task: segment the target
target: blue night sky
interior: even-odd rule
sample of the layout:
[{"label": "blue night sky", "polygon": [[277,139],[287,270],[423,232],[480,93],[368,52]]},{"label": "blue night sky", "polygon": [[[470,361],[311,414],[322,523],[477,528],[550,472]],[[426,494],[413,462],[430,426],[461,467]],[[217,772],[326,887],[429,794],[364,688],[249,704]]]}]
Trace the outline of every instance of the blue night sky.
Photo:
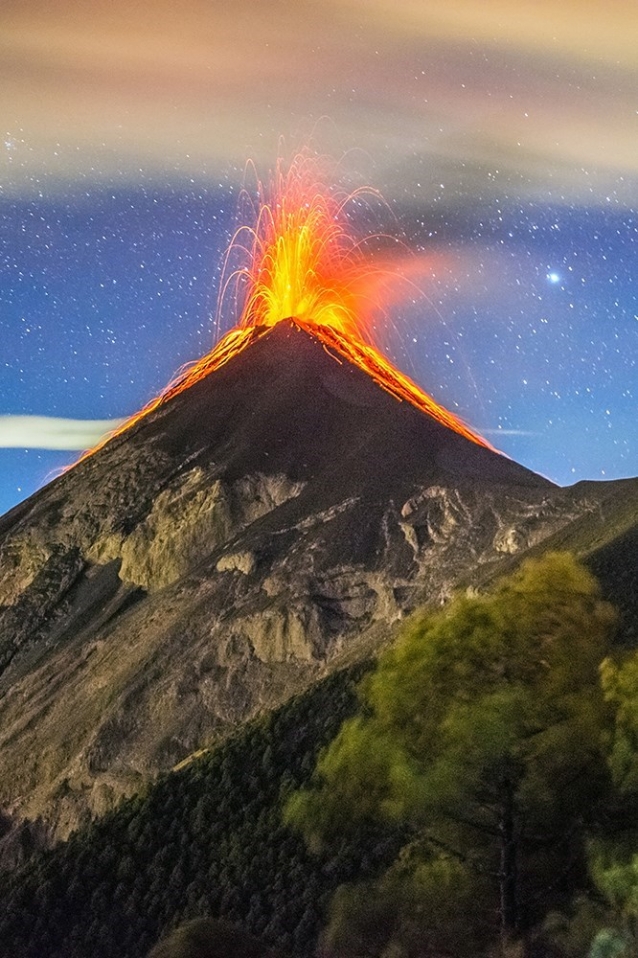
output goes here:
[{"label": "blue night sky", "polygon": [[318,149],[342,160],[337,171],[349,188],[367,184],[382,191],[395,218],[393,228],[423,265],[418,285],[393,304],[386,349],[405,372],[514,459],[560,483],[638,475],[638,116],[635,6],[618,0],[573,30],[579,6],[568,1],[559,16],[550,3],[454,1],[431,20],[417,3],[406,2],[399,18],[386,0],[275,3],[267,16],[256,0],[229,5],[186,0],[177,23],[174,4],[63,1],[53,15],[48,5],[29,0],[2,9],[0,66],[8,93],[3,102],[0,211],[0,514],[30,494],[54,471],[77,458],[77,439],[70,449],[45,449],[54,425],[15,417],[55,417],[65,420],[109,420],[130,415],[163,387],[180,365],[208,351],[214,339],[213,321],[223,253],[233,230],[245,159],[252,156],[265,176],[276,160],[280,135],[295,146],[311,131]]}]

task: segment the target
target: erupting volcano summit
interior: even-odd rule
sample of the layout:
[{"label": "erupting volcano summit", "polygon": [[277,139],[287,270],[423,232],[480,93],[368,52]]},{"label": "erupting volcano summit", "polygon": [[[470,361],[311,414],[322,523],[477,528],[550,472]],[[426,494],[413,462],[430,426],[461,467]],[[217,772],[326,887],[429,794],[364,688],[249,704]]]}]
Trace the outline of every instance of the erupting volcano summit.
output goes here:
[{"label": "erupting volcano summit", "polygon": [[318,339],[336,359],[343,358],[368,373],[376,383],[399,400],[408,402],[440,423],[477,444],[492,449],[489,443],[397,369],[373,342],[372,329],[380,311],[376,295],[381,279],[387,282],[388,268],[367,250],[375,236],[356,240],[347,212],[349,206],[364,194],[362,190],[347,195],[323,185],[317,174],[317,161],[299,154],[285,173],[280,164],[268,188],[258,184],[256,203],[251,203],[253,224],[239,227],[226,254],[223,284],[219,295],[218,320],[227,300],[241,304],[239,321],[205,357],[181,371],[166,390],[120,428],[122,432],[161,404],[213,372],[282,321],[291,321]]}]

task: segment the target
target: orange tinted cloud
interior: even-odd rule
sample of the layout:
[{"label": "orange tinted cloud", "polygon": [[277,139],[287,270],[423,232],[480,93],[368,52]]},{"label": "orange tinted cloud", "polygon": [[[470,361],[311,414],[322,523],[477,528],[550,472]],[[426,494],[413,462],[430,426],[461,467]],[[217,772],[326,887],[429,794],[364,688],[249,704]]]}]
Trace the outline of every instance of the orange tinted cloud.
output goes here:
[{"label": "orange tinted cloud", "polygon": [[241,168],[247,155],[271,166],[281,135],[297,143],[321,116],[316,145],[336,154],[356,146],[372,156],[377,180],[386,192],[416,191],[418,161],[453,179],[459,163],[467,170],[464,189],[478,189],[488,175],[515,175],[533,192],[550,186],[595,202],[625,177],[630,198],[638,172],[635,125],[637,17],[633,0],[570,0],[558,6],[545,0],[453,0],[436,6],[417,0],[232,0],[183,0],[179,4],[165,0],[59,0],[54,4],[31,0],[7,0],[0,13],[1,126],[5,140],[1,171],[5,190],[27,191],[39,188],[43,175],[61,180],[139,177],[139,170],[168,177],[177,173],[207,179],[233,167]]}]

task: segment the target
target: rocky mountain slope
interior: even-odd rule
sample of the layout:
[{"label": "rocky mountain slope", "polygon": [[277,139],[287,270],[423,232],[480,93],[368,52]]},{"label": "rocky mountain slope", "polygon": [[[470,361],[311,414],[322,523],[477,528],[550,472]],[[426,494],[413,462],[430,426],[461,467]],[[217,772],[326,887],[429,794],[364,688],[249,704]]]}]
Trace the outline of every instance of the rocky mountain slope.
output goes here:
[{"label": "rocky mountain slope", "polygon": [[424,601],[440,603],[459,585],[477,585],[529,550],[572,541],[581,553],[630,532],[638,509],[638,483],[581,484],[565,491],[513,462],[467,440],[385,392],[362,371],[328,352],[321,343],[291,323],[282,323],[207,378],[174,398],[0,520],[0,804],[12,844],[10,823],[36,819],[42,836],[64,836],[88,816],[102,813],[154,775],[223,736],[256,713],[271,708],[345,662],[363,658],[392,635],[392,625]]}]

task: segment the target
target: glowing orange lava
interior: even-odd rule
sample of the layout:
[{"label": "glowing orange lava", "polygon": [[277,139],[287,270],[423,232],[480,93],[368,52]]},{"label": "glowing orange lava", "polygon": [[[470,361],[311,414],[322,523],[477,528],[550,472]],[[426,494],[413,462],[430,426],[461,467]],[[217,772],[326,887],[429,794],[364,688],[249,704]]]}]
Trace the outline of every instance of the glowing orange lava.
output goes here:
[{"label": "glowing orange lava", "polygon": [[[165,391],[113,434],[117,436],[168,400],[219,368],[281,321],[291,320],[318,339],[332,353],[343,357],[366,372],[383,388],[397,399],[409,402],[445,426],[478,444],[492,449],[489,443],[443,407],[400,371],[374,345],[371,329],[379,310],[375,295],[382,269],[353,236],[345,205],[364,201],[364,190],[346,195],[322,185],[317,175],[317,161],[301,154],[285,172],[280,164],[268,189],[258,183],[252,225],[238,228],[227,253],[217,321],[228,298],[243,306],[238,324],[223,336],[211,352],[192,365],[183,369]],[[231,266],[239,258],[239,266]]]}]

